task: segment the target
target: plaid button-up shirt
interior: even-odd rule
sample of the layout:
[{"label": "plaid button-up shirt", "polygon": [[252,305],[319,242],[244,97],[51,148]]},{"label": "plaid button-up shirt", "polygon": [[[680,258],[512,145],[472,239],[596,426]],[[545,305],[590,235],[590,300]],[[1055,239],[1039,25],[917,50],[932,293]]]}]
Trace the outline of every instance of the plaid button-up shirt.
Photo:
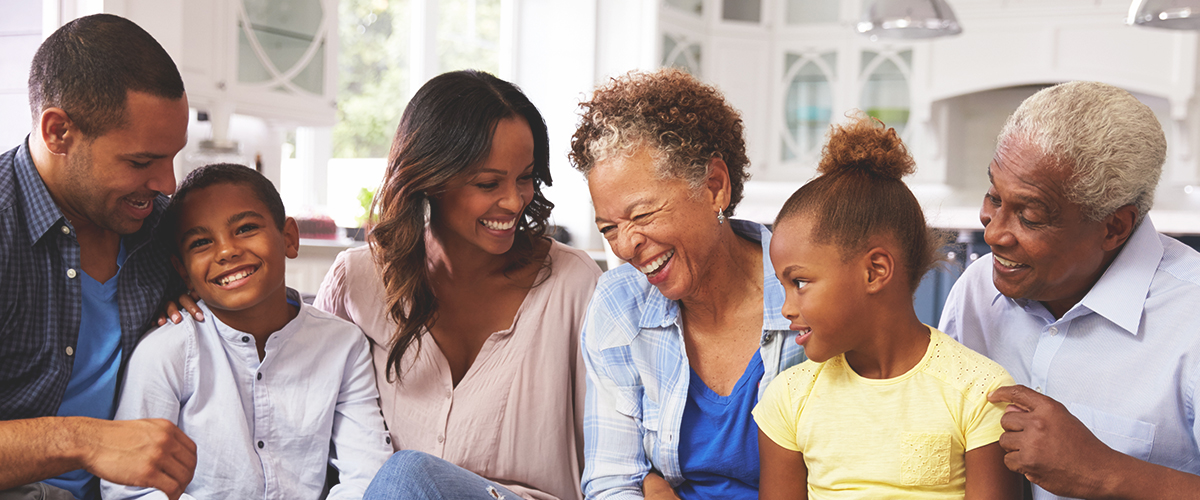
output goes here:
[{"label": "plaid button-up shirt", "polygon": [[[585,443],[585,469],[581,480],[585,497],[599,499],[642,499],[642,481],[649,470],[656,470],[675,488],[684,481],[679,453],[680,427],[688,393],[690,366],[683,340],[681,312],[677,303],[664,297],[639,270],[625,264],[602,275],[589,307],[583,330],[583,354],[588,373],[584,423]],[[769,256],[770,232],[766,227],[749,221],[729,219],[736,234],[761,243],[763,274],[763,315],[760,353],[764,366],[764,375],[757,383],[757,398],[761,398],[769,382],[779,373],[805,360],[802,348],[795,343],[796,332],[790,330],[790,321],[781,315],[785,292],[777,279]]]},{"label": "plaid button-up shirt", "polygon": [[[54,202],[34,165],[26,142],[0,156],[0,421],[56,415],[73,370],[73,356],[79,333],[82,305],[80,250],[75,230]],[[121,329],[122,373],[137,341],[145,331],[167,291],[181,291],[181,280],[170,266],[167,249],[151,235],[169,198],[160,195],[154,202],[154,210],[138,232],[122,237],[128,257],[118,276],[118,300]]]}]

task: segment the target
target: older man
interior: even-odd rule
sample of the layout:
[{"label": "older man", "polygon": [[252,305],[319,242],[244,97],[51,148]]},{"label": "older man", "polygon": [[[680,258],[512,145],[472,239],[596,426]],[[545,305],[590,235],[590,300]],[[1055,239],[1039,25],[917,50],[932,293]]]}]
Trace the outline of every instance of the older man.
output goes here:
[{"label": "older man", "polygon": [[172,160],[187,141],[188,105],[180,76],[171,58],[149,34],[128,20],[109,15],[95,15],[69,22],[45,40],[35,55],[29,82],[33,129],[25,142],[0,156],[0,491],[0,498],[97,498],[97,476],[120,483],[156,487],[176,499],[191,479],[196,460],[194,443],[167,420],[111,422],[121,371],[175,275],[164,250],[151,233],[175,185]]},{"label": "older man", "polygon": [[1195,416],[1200,396],[1200,254],[1169,237],[1159,235],[1147,215],[1165,158],[1166,143],[1161,127],[1151,110],[1123,90],[1099,83],[1073,82],[1045,89],[1026,100],[1004,125],[989,172],[991,187],[985,196],[980,216],[992,253],[970,266],[952,290],[939,328],[1003,365],[1022,386],[1003,388],[990,395],[993,401],[1012,403],[1002,422],[1006,432],[1000,440],[1008,467],[1034,482],[1035,498],[1196,498],[1200,489],[1200,421]]}]

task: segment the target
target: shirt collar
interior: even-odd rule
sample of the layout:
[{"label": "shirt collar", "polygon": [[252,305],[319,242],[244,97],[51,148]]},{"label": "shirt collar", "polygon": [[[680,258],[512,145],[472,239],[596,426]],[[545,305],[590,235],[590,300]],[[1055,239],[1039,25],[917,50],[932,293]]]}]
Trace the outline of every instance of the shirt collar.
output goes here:
[{"label": "shirt collar", "polygon": [[1104,317],[1136,337],[1138,332],[1150,286],[1163,255],[1162,243],[1150,219],[1147,215],[1135,230],[1106,271],[1075,308],[1083,307]]},{"label": "shirt collar", "polygon": [[[26,228],[31,244],[36,244],[42,237],[64,224],[70,226],[73,234],[75,228],[67,220],[51,196],[43,180],[34,163],[29,150],[28,138],[20,145],[15,157],[16,173],[17,181],[23,194],[18,200],[27,218]],[[150,241],[154,230],[170,199],[160,193],[153,202],[154,208],[136,233],[122,236],[122,242],[130,253],[135,251]]]},{"label": "shirt collar", "polygon": [[65,218],[51,196],[35,166],[29,150],[27,137],[26,141],[22,142],[14,158],[15,162],[16,177],[22,194],[18,201],[27,219],[25,226],[31,244],[35,244],[46,234],[60,224]]},{"label": "shirt collar", "polygon": [[[759,223],[738,219],[729,219],[732,228],[736,234],[761,243],[764,284],[763,285],[764,301],[763,326],[764,330],[787,330],[791,322],[782,316],[781,311],[784,299],[784,291],[775,274],[769,255],[771,233],[769,229]],[[651,288],[638,323],[640,328],[661,328],[676,323],[680,313],[678,303],[670,300],[661,294],[655,286]]]},{"label": "shirt collar", "polygon": [[[1072,307],[1059,321],[1070,320],[1090,312],[1094,312],[1114,323],[1131,335],[1137,335],[1150,285],[1163,254],[1163,247],[1153,224],[1147,214],[1108,268],[1079,303]],[[1031,307],[1045,308],[1024,299],[1009,299],[1015,304],[1029,311]],[[1004,296],[997,290],[993,305]],[[1055,321],[1048,311],[1044,311],[1048,321]]]}]

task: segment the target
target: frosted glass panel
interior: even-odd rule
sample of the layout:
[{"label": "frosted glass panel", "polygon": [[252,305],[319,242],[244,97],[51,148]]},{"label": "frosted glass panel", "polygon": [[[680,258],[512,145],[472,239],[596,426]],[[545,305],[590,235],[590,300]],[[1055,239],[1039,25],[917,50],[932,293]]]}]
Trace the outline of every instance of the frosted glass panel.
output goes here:
[{"label": "frosted glass panel", "polygon": [[663,58],[660,64],[664,67],[675,67],[683,69],[693,75],[697,76],[701,76],[701,48],[699,44],[677,39],[670,35],[663,35]]},{"label": "frosted glass panel", "polygon": [[796,24],[836,23],[839,19],[840,1],[836,0],[787,0],[787,24]]},{"label": "frosted glass panel", "polygon": [[781,158],[785,161],[798,159],[818,151],[823,142],[831,121],[833,102],[833,93],[831,81],[836,63],[836,53],[829,52],[816,57],[787,54],[785,62],[790,78],[785,82],[788,86],[784,108],[786,129]]},{"label": "frosted glass panel", "polygon": [[760,22],[761,16],[762,0],[723,0],[723,19],[729,21],[741,21],[757,23]]},{"label": "frosted glass panel", "polygon": [[[276,75],[286,73],[301,63],[305,64],[291,82],[300,88],[316,94],[324,94],[324,42],[318,39],[320,25],[324,14],[320,0],[242,0],[246,18],[239,18],[238,81],[244,83],[278,82]],[[305,63],[303,59],[315,42],[319,44],[312,58]],[[263,59],[254,49],[251,37],[262,48]],[[249,37],[246,31],[247,22],[249,26]]]},{"label": "frosted glass panel", "polygon": [[307,37],[311,40],[318,30],[323,14],[323,10],[319,0],[242,0],[246,13],[253,27],[257,30],[261,30],[303,38]]},{"label": "frosted glass panel", "polygon": [[323,94],[325,70],[324,64],[325,60],[325,43],[322,42],[310,63],[292,79],[292,82],[299,87],[310,92],[318,95]]},{"label": "frosted glass panel", "polygon": [[898,134],[903,135],[907,124],[910,112],[910,92],[907,74],[911,60],[911,51],[905,51],[898,54],[877,53],[872,51],[863,51],[863,70],[868,73],[865,78],[860,103],[862,110],[883,122],[886,126],[895,128]]},{"label": "frosted glass panel", "polygon": [[675,9],[697,15],[702,14],[703,0],[665,0],[666,5]]}]

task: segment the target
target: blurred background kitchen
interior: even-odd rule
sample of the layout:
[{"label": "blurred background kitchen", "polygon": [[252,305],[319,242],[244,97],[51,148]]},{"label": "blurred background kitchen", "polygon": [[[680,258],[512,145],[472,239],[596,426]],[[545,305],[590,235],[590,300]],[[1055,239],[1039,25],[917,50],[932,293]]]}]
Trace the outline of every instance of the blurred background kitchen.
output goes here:
[{"label": "blurred background kitchen", "polygon": [[[932,224],[956,234],[958,242],[944,251],[960,267],[985,252],[978,215],[995,138],[1006,116],[1026,97],[1047,85],[1070,80],[1098,80],[1126,88],[1155,111],[1168,137],[1168,158],[1152,215],[1157,228],[1196,246],[1200,229],[1200,108],[1197,98],[1199,0],[1069,0],[0,0],[0,146],[15,146],[31,129],[25,82],[34,51],[45,36],[75,17],[104,11],[133,19],[158,39],[180,66],[192,109],[189,144],[174,161],[179,176],[202,164],[225,161],[257,166],[279,186],[290,214],[302,220],[302,256],[289,264],[287,282],[303,292],[314,293],[337,252],[360,242],[365,212],[380,181],[391,138],[409,96],[433,75],[462,68],[479,68],[520,85],[545,116],[550,132],[554,186],[546,189],[560,237],[589,252],[603,265],[613,264],[595,227],[586,185],[566,159],[578,104],[596,83],[630,70],[677,66],[722,89],[744,118],[753,176],[737,215],[769,224],[786,197],[814,174],[826,130],[852,109],[862,109],[900,132],[917,160],[918,173],[908,180]],[[924,321],[936,323],[942,299],[962,268],[950,265],[928,276],[917,296],[918,311]]]}]

